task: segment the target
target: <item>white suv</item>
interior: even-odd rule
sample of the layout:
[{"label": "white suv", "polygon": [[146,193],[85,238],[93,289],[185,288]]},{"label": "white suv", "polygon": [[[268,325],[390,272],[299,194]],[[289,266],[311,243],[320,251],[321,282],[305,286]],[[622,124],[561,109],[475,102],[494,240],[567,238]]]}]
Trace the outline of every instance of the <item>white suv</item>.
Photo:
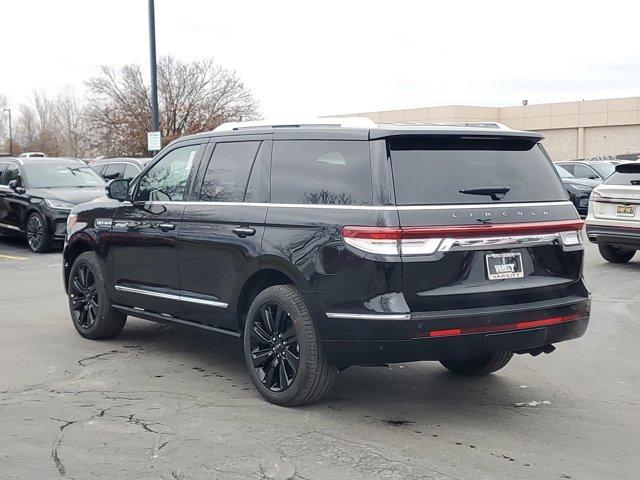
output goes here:
[{"label": "white suv", "polygon": [[615,172],[600,185],[593,190],[590,201],[588,216],[586,220],[586,232],[590,241],[598,244],[601,255],[609,262],[620,263],[628,262],[635,254],[636,250],[640,249],[640,162],[617,164]]}]

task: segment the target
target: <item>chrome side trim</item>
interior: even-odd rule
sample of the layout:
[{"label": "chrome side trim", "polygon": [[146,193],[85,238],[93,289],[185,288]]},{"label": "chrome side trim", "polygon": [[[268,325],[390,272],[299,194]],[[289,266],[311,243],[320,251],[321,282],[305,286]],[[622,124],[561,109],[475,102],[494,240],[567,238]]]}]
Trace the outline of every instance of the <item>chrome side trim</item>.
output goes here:
[{"label": "chrome side trim", "polygon": [[272,203],[238,202],[172,201],[150,201],[143,203],[152,205],[155,204],[165,205],[169,204],[201,206],[241,206],[254,207],[287,208],[324,209],[359,210],[388,211],[436,210],[465,209],[480,209],[496,207],[507,208],[516,208],[556,206],[569,206],[574,205],[569,201],[540,202],[520,203],[462,204],[446,205],[414,205],[400,206],[378,205],[373,206],[363,205],[341,205],[319,204],[294,204]]},{"label": "chrome side trim", "polygon": [[228,304],[223,302],[201,299],[183,295],[177,295],[158,292],[142,289],[117,285],[116,285],[114,290],[131,293],[135,293],[143,295],[172,300],[182,301],[221,308],[227,308]]},{"label": "chrome side trim", "polygon": [[20,228],[13,225],[8,224],[0,222],[0,228],[3,228],[11,230],[20,231],[22,230]]},{"label": "chrome side trim", "polygon": [[437,251],[444,252],[466,250],[483,250],[491,247],[510,248],[515,248],[527,246],[542,245],[560,243],[560,233],[517,236],[489,237],[483,238],[444,238]]},{"label": "chrome side trim", "polygon": [[375,320],[408,320],[412,317],[410,313],[402,314],[357,314],[345,313],[327,312],[326,315],[329,318],[352,319]]},{"label": "chrome side trim", "polygon": [[222,302],[202,299],[181,295],[180,296],[180,300],[187,302],[222,308],[227,308],[229,304]]}]

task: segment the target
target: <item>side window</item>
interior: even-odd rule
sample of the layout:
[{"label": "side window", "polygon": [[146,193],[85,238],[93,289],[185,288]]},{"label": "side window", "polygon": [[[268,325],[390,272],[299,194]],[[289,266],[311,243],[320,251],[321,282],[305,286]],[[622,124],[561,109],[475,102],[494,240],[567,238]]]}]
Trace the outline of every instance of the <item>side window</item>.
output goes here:
[{"label": "side window", "polygon": [[106,182],[107,181],[113,180],[119,178],[124,169],[124,163],[113,163],[107,165],[105,169],[102,173],[102,176]]},{"label": "side window", "polygon": [[574,175],[575,176],[579,178],[583,178],[598,177],[598,176],[590,167],[579,164],[575,166]]},{"label": "side window", "polygon": [[560,164],[559,166],[573,175],[574,174],[575,166],[574,164]]},{"label": "side window", "polygon": [[248,141],[244,142],[230,142],[218,143],[215,148],[204,177],[200,194],[200,200],[204,201],[225,202],[242,202],[250,172],[259,147],[261,142],[257,141]]},{"label": "side window", "polygon": [[271,202],[276,203],[353,205],[368,205],[372,203],[371,170],[369,154],[369,146],[367,141],[314,141],[299,140],[295,141],[274,141],[271,171]]},{"label": "side window", "polygon": [[136,165],[130,164],[126,164],[123,175],[122,174],[122,179],[127,180],[131,180],[137,176],[140,171]]},{"label": "side window", "polygon": [[14,180],[18,180],[18,185],[23,186],[22,178],[21,177],[18,166],[14,164],[9,164],[6,169],[2,182],[3,185],[8,185],[10,181]]},{"label": "side window", "polygon": [[91,165],[90,168],[99,175],[102,176],[102,172],[104,171],[105,165],[103,164],[99,164],[97,165]]},{"label": "side window", "polygon": [[3,176],[5,170],[8,164],[4,163],[0,163],[0,185],[6,185],[8,182],[5,183]]},{"label": "side window", "polygon": [[190,145],[177,148],[167,154],[148,170],[140,180],[135,198],[136,201],[180,201],[184,200],[185,192],[188,179],[198,154],[203,147],[202,145]]}]

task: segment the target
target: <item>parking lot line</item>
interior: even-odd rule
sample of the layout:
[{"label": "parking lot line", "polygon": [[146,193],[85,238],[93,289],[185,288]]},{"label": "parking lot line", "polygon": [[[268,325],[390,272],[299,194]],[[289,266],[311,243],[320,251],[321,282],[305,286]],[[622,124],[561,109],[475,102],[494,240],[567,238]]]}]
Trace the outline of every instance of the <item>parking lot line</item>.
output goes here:
[{"label": "parking lot line", "polygon": [[23,257],[10,255],[0,253],[0,259],[15,260],[27,260],[27,257]]}]

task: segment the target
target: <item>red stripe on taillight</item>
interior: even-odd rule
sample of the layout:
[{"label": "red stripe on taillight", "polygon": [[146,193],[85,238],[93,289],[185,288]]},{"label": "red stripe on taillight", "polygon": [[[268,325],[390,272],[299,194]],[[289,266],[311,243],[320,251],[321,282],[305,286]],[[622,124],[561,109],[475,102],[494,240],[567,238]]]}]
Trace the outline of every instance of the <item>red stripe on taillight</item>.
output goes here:
[{"label": "red stripe on taillight", "polygon": [[558,324],[577,320],[587,318],[588,314],[584,312],[562,316],[548,317],[543,319],[519,322],[517,323],[497,325],[466,327],[451,329],[433,330],[425,333],[427,337],[439,337],[454,336],[466,334],[481,333],[488,333],[515,330],[520,330]]},{"label": "red stripe on taillight", "polygon": [[452,226],[398,227],[381,227],[345,226],[342,231],[343,237],[352,238],[388,240],[432,238],[447,238],[486,237],[506,235],[539,234],[581,230],[584,224],[583,220],[570,220],[568,221],[557,221],[499,224],[466,225]]},{"label": "red stripe on taillight", "polygon": [[378,240],[398,240],[402,238],[402,229],[398,227],[376,227],[354,226],[345,226],[342,230],[343,237],[350,238],[375,239]]}]

